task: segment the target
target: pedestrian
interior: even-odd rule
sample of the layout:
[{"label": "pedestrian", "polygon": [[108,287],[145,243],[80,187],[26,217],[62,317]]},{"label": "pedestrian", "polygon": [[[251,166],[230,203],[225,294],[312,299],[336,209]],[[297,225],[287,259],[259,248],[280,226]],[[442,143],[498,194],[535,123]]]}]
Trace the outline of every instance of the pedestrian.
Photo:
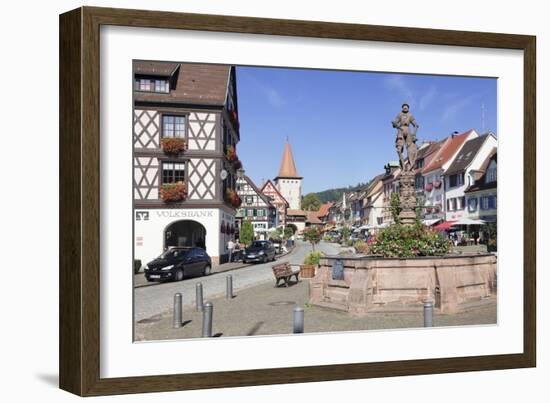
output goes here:
[{"label": "pedestrian", "polygon": [[232,257],[233,251],[235,247],[235,244],[232,239],[230,239],[227,244],[228,254],[229,252],[228,262],[231,263],[232,261]]}]

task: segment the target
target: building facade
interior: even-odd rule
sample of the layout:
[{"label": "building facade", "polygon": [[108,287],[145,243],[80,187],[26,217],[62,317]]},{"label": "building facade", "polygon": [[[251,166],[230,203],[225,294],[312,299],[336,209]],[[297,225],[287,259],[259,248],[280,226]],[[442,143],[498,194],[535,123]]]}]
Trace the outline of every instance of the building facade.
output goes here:
[{"label": "building facade", "polygon": [[473,185],[469,186],[465,191],[467,209],[469,218],[474,219],[480,219],[489,222],[496,223],[497,219],[497,153],[495,149],[486,159],[483,165],[479,170],[477,174],[479,175],[476,179]]},{"label": "building facade", "polygon": [[222,261],[227,254],[227,242],[232,239],[235,228],[235,209],[237,205],[235,187],[237,163],[235,148],[240,140],[235,68],[231,66],[134,61],[133,155],[134,227],[135,240],[134,256],[145,264],[172,246],[199,246],[205,248],[215,264]]},{"label": "building facade", "polygon": [[468,210],[465,191],[474,184],[480,172],[488,157],[496,151],[497,143],[497,139],[492,133],[488,133],[469,140],[465,143],[446,171],[444,176],[446,192],[446,221],[453,221],[471,216]]},{"label": "building facade", "polygon": [[426,165],[421,169],[422,181],[424,188],[423,204],[424,208],[424,220],[445,220],[446,214],[446,190],[444,178],[444,174],[467,141],[478,137],[476,130],[470,130],[461,134],[454,134],[444,139],[437,151]]},{"label": "building facade", "polygon": [[261,193],[265,195],[270,200],[271,204],[275,206],[276,210],[275,225],[277,227],[286,225],[286,213],[289,206],[288,201],[284,198],[275,185],[271,180],[267,180],[263,185],[261,189]]},{"label": "building facade", "polygon": [[268,232],[275,228],[275,222],[277,213],[276,208],[270,201],[268,197],[262,193],[248,176],[240,174],[237,178],[237,192],[241,200],[241,207],[237,210],[236,219],[239,230],[242,222],[246,220],[251,222],[254,230],[254,235],[256,239],[264,240],[268,238]]}]

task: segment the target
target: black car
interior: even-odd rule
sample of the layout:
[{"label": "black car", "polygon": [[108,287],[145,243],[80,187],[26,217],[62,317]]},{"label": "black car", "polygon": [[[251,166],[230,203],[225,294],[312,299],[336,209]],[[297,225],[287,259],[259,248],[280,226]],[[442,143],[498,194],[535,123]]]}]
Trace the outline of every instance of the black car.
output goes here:
[{"label": "black car", "polygon": [[276,251],[274,245],[269,241],[253,241],[250,246],[245,249],[243,257],[243,263],[254,262],[260,262],[264,263],[275,260]]},{"label": "black car", "polygon": [[209,275],[212,268],[211,259],[204,249],[196,247],[175,247],[169,249],[157,258],[147,264],[144,268],[144,272],[145,276],[148,281],[159,281],[166,280],[181,281],[186,276]]}]

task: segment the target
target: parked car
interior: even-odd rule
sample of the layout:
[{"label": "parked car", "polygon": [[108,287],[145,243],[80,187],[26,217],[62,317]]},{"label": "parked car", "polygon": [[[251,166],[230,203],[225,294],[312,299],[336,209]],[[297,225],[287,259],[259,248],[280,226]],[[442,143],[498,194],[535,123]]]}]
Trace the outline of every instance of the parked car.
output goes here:
[{"label": "parked car", "polygon": [[271,241],[253,241],[245,250],[243,258],[243,263],[254,262],[260,262],[264,263],[275,260],[276,250]]},{"label": "parked car", "polygon": [[145,277],[149,281],[161,281],[165,280],[180,281],[187,276],[210,275],[212,266],[211,259],[204,249],[196,247],[173,247],[164,252],[157,258],[145,265],[144,270]]}]

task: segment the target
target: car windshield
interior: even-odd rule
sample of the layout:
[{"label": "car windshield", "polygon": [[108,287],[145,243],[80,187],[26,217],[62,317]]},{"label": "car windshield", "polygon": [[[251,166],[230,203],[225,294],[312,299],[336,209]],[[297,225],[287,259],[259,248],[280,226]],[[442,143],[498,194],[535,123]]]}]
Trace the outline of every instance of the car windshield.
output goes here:
[{"label": "car windshield", "polygon": [[249,246],[252,248],[261,248],[267,246],[267,242],[263,241],[255,241]]},{"label": "car windshield", "polygon": [[176,257],[183,253],[187,252],[187,250],[177,249],[169,249],[159,256],[164,259]]}]

